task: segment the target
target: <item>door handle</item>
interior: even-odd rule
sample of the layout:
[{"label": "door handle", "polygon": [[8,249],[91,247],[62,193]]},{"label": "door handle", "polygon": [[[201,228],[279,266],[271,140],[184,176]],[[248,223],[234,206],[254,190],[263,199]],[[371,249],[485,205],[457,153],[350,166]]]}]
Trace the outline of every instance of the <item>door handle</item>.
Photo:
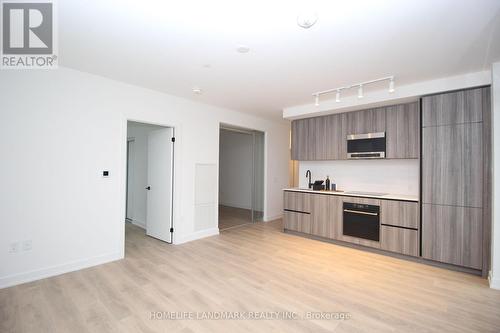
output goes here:
[{"label": "door handle", "polygon": [[148,186],[144,188],[149,191],[150,189],[151,191],[151,186]]}]

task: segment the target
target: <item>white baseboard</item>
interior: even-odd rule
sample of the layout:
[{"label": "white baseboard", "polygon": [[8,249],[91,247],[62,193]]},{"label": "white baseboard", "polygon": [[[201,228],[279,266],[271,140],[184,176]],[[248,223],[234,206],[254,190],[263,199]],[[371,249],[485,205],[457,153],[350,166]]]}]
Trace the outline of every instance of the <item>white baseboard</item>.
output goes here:
[{"label": "white baseboard", "polygon": [[106,263],[118,260],[123,259],[122,253],[112,253],[95,257],[53,266],[32,271],[0,277],[0,289],[9,287],[46,278],[70,272]]},{"label": "white baseboard", "polygon": [[219,233],[219,229],[217,228],[212,228],[204,230],[203,230],[196,232],[183,236],[176,236],[174,232],[174,244],[180,244],[211,236],[218,235]]},{"label": "white baseboard", "polygon": [[279,215],[268,217],[269,216],[264,217],[264,222],[268,222],[283,218],[283,214],[279,214]]},{"label": "white baseboard", "polygon": [[488,275],[489,284],[490,288],[500,290],[500,278],[494,277],[492,273],[492,271],[490,271]]}]

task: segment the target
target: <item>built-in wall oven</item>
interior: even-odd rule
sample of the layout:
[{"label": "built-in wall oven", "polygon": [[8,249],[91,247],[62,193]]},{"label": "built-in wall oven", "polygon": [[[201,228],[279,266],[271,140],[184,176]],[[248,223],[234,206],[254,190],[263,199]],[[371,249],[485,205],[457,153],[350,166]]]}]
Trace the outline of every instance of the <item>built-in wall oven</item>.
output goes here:
[{"label": "built-in wall oven", "polygon": [[343,204],[343,235],[355,237],[375,241],[379,241],[380,229],[380,206],[354,203],[345,202]]},{"label": "built-in wall oven", "polygon": [[385,158],[386,144],[386,137],[385,132],[379,132],[375,133],[355,134],[347,135],[347,155],[348,159],[376,159]]}]

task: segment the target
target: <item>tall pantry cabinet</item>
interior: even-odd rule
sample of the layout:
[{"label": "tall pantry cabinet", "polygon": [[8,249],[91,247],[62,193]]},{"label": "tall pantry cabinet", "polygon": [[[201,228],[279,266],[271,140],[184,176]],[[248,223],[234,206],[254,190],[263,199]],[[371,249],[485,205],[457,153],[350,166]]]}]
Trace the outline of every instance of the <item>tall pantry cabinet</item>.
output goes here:
[{"label": "tall pantry cabinet", "polygon": [[488,268],[489,258],[490,216],[491,150],[490,122],[491,112],[489,87],[478,88],[429,96],[422,98],[422,248],[422,256],[428,259],[483,271]]}]

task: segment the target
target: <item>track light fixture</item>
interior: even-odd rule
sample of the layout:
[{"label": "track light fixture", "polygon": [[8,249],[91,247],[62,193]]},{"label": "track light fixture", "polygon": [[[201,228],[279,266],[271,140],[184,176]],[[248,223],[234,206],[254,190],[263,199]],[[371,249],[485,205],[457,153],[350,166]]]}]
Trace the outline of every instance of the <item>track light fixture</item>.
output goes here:
[{"label": "track light fixture", "polygon": [[393,93],[395,90],[394,85],[395,87],[395,80],[394,76],[390,76],[372,80],[363,82],[355,84],[348,86],[340,87],[328,90],[322,91],[317,92],[312,94],[315,99],[315,106],[319,106],[319,97],[324,94],[333,93],[331,92],[336,92],[336,96],[335,100],[337,103],[341,101],[341,91],[346,90],[357,87],[358,89],[358,98],[364,98],[363,90],[364,86],[370,84],[383,81],[389,81],[389,85],[388,90],[389,93]]}]

